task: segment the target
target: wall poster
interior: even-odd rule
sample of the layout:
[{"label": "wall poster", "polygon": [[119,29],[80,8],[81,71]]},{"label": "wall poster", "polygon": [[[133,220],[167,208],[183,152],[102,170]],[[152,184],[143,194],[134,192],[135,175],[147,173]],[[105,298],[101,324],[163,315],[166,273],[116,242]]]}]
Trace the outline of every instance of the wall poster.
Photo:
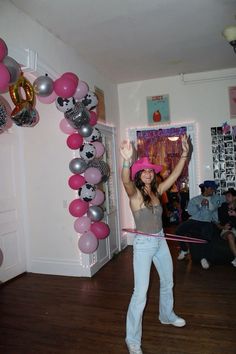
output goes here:
[{"label": "wall poster", "polygon": [[170,116],[169,99],[169,95],[161,95],[157,96],[148,96],[147,99],[147,108],[148,124],[150,125],[170,123]]}]

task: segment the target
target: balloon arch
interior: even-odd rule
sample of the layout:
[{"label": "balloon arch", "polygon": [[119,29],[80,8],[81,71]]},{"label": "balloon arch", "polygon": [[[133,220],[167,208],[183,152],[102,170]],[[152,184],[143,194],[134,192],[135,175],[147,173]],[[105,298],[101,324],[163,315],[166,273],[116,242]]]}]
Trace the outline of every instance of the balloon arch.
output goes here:
[{"label": "balloon arch", "polygon": [[61,120],[59,125],[62,132],[68,135],[66,142],[69,149],[74,150],[79,150],[80,156],[71,160],[69,164],[69,168],[72,174],[68,180],[68,184],[71,189],[78,191],[78,197],[70,202],[69,207],[69,213],[76,218],[74,222],[74,228],[76,232],[80,234],[78,245],[81,252],[88,254],[95,252],[99,244],[99,240],[105,239],[110,233],[109,225],[102,221],[104,215],[104,211],[102,205],[105,198],[104,192],[98,188],[98,184],[108,181],[110,172],[109,165],[101,159],[105,151],[100,130],[96,127],[97,121],[96,107],[98,103],[97,97],[93,91],[89,90],[89,86],[86,82],[79,79],[77,75],[71,72],[65,72],[54,81],[46,74],[42,76],[37,77],[32,85],[24,76],[19,63],[8,55],[8,49],[4,40],[0,38],[0,93],[4,93],[9,92],[11,98],[15,106],[10,115],[3,100],[0,96],[0,133],[4,133],[8,128],[8,122],[9,120],[18,126],[23,127],[33,127],[39,122],[39,115],[35,108],[35,103],[36,99],[45,104],[55,103],[57,109],[64,114],[64,118]]}]

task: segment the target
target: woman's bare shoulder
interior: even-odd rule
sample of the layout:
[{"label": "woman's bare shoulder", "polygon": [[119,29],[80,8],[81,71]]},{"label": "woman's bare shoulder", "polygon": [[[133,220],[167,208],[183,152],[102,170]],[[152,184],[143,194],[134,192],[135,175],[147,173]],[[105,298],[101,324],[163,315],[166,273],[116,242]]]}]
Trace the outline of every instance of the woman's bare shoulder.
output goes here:
[{"label": "woman's bare shoulder", "polygon": [[136,211],[142,208],[143,202],[143,198],[141,192],[137,189],[135,194],[130,198],[130,206],[132,211]]}]

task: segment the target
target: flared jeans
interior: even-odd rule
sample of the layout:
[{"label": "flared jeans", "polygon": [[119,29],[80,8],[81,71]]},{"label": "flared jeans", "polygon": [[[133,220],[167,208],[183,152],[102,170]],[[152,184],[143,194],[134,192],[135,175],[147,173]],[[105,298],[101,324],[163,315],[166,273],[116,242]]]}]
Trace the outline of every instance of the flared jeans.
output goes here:
[{"label": "flared jeans", "polygon": [[134,288],[134,291],[128,309],[126,323],[126,343],[141,346],[142,328],[142,321],[143,313],[146,303],[148,287],[149,287],[150,273],[152,262],[153,262],[159,275],[160,281],[159,315],[160,322],[170,322],[174,321],[178,318],[173,311],[173,265],[170,253],[163,231],[162,231],[157,234],[163,237],[157,237],[141,235],[136,234],[134,238],[133,249]]}]

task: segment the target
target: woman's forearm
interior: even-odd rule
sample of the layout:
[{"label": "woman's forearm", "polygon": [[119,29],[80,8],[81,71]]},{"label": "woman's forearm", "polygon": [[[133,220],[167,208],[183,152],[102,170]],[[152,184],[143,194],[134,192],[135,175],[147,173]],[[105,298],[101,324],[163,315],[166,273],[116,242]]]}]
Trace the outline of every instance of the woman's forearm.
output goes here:
[{"label": "woman's forearm", "polygon": [[130,182],[131,181],[130,176],[130,167],[131,165],[130,160],[123,159],[123,162],[121,174],[122,182],[125,184]]}]

